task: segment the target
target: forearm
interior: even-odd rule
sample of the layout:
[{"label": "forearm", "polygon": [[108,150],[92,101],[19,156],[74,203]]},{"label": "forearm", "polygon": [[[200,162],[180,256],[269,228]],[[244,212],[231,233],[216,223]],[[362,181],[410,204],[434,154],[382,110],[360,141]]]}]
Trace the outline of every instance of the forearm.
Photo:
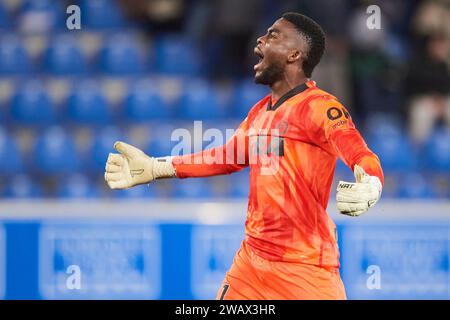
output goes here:
[{"label": "forearm", "polygon": [[367,147],[367,145],[357,130],[348,130],[339,132],[334,135],[331,140],[338,154],[345,164],[353,170],[355,165],[362,167],[367,174],[378,177],[383,185],[384,183],[384,177],[379,158]]},{"label": "forearm", "polygon": [[246,163],[245,159],[239,159],[239,157],[234,154],[236,150],[228,144],[224,146],[202,151],[197,153],[173,157],[172,162],[176,172],[176,176],[179,178],[198,177],[204,177],[228,174],[238,171],[246,167]]}]

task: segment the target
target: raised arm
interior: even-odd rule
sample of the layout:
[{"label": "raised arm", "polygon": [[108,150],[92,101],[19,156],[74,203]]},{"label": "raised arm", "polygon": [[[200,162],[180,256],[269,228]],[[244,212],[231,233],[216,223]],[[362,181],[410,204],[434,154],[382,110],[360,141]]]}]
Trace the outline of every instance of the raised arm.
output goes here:
[{"label": "raised arm", "polygon": [[199,177],[204,177],[228,174],[241,170],[248,165],[248,118],[246,118],[225,145],[202,151],[197,153],[180,156],[174,156],[172,162],[178,178]]},{"label": "raised arm", "polygon": [[149,156],[139,149],[126,143],[120,141],[115,143],[114,148],[120,153],[110,153],[105,168],[105,179],[111,189],[124,189],[141,184],[146,184],[156,179],[179,177],[177,178],[198,177],[203,177],[227,174],[241,170],[248,165],[248,130],[252,112],[251,110],[248,117],[244,120],[231,138],[222,146],[202,151],[197,153],[179,156],[157,158]]},{"label": "raised arm", "polygon": [[356,182],[350,182],[340,181],[337,188],[336,200],[338,209],[341,213],[353,216],[357,216],[366,211],[376,203],[381,195],[382,188],[384,181],[383,172],[380,163],[379,158],[370,150],[359,132],[356,128],[348,112],[336,99],[324,97],[315,100],[310,103],[310,110],[312,118],[311,127],[311,132],[316,135],[315,139],[328,151],[342,159],[345,164],[354,172]]}]

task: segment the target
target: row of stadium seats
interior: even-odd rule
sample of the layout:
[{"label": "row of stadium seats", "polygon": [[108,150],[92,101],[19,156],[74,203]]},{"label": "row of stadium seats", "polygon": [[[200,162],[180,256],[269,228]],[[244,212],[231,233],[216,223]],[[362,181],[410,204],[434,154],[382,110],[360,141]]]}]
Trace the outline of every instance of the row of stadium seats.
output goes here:
[{"label": "row of stadium seats", "polygon": [[[225,117],[244,117],[252,106],[268,92],[264,87],[255,85],[249,80],[244,81],[233,88],[217,86],[200,79],[181,80],[181,78],[167,89],[155,78],[150,78],[127,81],[118,79],[120,90],[115,86],[110,89],[102,89],[102,83],[93,79],[89,78],[78,81],[73,81],[67,84],[67,93],[57,101],[54,97],[60,89],[62,82],[52,81],[57,84],[56,89],[49,89],[44,86],[42,80],[36,79],[17,81],[12,87],[10,96],[6,98],[0,111],[0,122],[15,123],[23,125],[47,125],[53,123],[71,122],[76,124],[103,125],[112,121],[139,122],[155,119],[177,118],[194,120],[207,119],[221,119]],[[124,91],[118,102],[113,102],[111,97],[116,96],[119,90]]]},{"label": "row of stadium seats", "polygon": [[[71,132],[59,126],[55,126],[42,130],[28,131],[28,136],[22,129],[19,137],[3,129],[0,130],[0,174],[5,175],[26,171],[50,175],[66,174],[80,170],[95,173],[103,170],[105,161],[115,141],[122,140],[137,144],[150,154],[157,156],[170,155],[172,151],[182,153],[191,151],[195,141],[187,140],[180,142],[171,140],[171,133],[177,127],[151,124],[148,130],[139,133],[138,138],[135,133],[137,129],[132,129],[127,133],[116,127],[107,127],[96,130],[77,130]],[[398,172],[411,172],[416,170],[440,172],[450,172],[450,131],[438,130],[422,148],[416,149],[401,135],[379,135],[369,130],[367,140],[370,147],[380,158],[384,169],[387,173]],[[222,141],[213,141],[213,145],[223,145],[226,136],[224,132]],[[207,141],[201,141],[202,148],[211,147],[211,142]],[[342,166],[338,166],[338,171],[348,170]],[[180,124],[179,128],[187,128],[186,124]],[[200,141],[202,136],[192,136]],[[203,130],[209,128],[204,125]],[[174,150],[175,145],[180,148]]]},{"label": "row of stadium seats", "polygon": [[141,74],[145,72],[155,72],[163,74],[195,76],[203,72],[202,63],[203,59],[194,45],[187,39],[178,35],[168,35],[159,37],[144,49],[145,42],[131,34],[126,32],[114,33],[103,38],[95,39],[100,42],[98,52],[94,57],[84,52],[78,33],[67,33],[61,34],[56,34],[43,41],[44,50],[39,57],[34,58],[27,49],[24,38],[11,34],[5,34],[0,37],[0,75],[28,74],[38,72],[60,76],[65,75],[78,76],[98,72],[114,75],[130,75]]},{"label": "row of stadium seats", "polygon": [[[70,5],[75,4],[79,6],[82,13],[82,17],[83,27],[93,29],[122,28],[130,23],[124,17],[120,9],[116,0],[78,0],[74,1],[52,0],[17,0],[8,2],[14,4],[13,8],[4,1],[0,1],[0,28],[16,28],[21,26],[25,22],[36,20],[46,26],[36,31],[46,31],[66,28],[66,20],[69,15],[66,12],[66,8]],[[30,27],[24,29],[30,32],[37,32]],[[43,18],[46,24],[42,23]]]},{"label": "row of stadium seats", "polygon": [[140,186],[125,190],[110,190],[104,181],[97,178],[93,179],[83,174],[75,174],[67,175],[56,181],[48,181],[40,184],[36,182],[41,180],[21,174],[6,180],[0,190],[0,197],[11,198],[37,198],[48,197],[71,198],[83,198],[87,199],[92,198],[106,197],[121,198],[143,198],[166,197],[192,198],[215,197],[247,197],[249,188],[248,181],[248,172],[241,172],[233,175],[232,182],[229,176],[201,179],[190,179],[177,181],[177,183],[167,180],[153,184]]},{"label": "row of stadium seats", "polygon": [[[149,185],[139,186],[126,190],[110,190],[100,178],[93,179],[83,174],[75,174],[67,175],[57,180],[41,184],[37,183],[38,179],[23,174],[8,178],[0,188],[0,197],[11,198],[30,198],[55,197],[71,199],[78,198],[88,199],[93,198],[141,198],[145,199],[152,198],[174,197],[183,198],[211,198],[222,197],[239,198],[248,196],[249,187],[248,170],[228,176],[198,179],[174,180],[162,180]],[[383,198],[421,198],[425,199],[436,198],[450,198],[449,175],[424,175],[415,172],[402,175],[387,175],[383,192]],[[334,198],[335,192],[333,187],[331,197]],[[334,181],[340,178],[339,174]]]}]

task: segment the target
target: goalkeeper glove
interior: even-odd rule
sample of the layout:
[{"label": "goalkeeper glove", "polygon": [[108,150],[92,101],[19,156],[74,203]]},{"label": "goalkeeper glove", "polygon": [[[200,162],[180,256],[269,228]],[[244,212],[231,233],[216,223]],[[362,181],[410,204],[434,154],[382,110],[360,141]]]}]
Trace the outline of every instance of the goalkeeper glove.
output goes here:
[{"label": "goalkeeper glove", "polygon": [[114,145],[114,147],[120,154],[110,153],[107,160],[105,168],[105,180],[111,189],[126,189],[136,185],[147,184],[155,179],[162,178],[175,177],[176,173],[171,161],[171,157],[158,158],[150,157],[139,149],[126,143],[118,141]]},{"label": "goalkeeper glove", "polygon": [[343,181],[339,181],[336,197],[337,203],[337,209],[343,214],[353,216],[359,216],[371,207],[375,205],[380,197],[382,189],[382,185],[380,179],[375,176],[371,176],[366,173],[362,167],[355,165],[354,168],[354,172],[356,183],[347,182]]}]

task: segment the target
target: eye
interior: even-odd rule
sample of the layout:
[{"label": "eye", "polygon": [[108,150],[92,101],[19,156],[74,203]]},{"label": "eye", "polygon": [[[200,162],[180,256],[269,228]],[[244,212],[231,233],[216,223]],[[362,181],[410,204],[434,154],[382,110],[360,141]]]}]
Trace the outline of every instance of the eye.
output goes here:
[{"label": "eye", "polygon": [[278,32],[275,30],[271,30],[269,31],[268,32],[268,36],[266,36],[270,39],[277,39],[278,37]]}]

